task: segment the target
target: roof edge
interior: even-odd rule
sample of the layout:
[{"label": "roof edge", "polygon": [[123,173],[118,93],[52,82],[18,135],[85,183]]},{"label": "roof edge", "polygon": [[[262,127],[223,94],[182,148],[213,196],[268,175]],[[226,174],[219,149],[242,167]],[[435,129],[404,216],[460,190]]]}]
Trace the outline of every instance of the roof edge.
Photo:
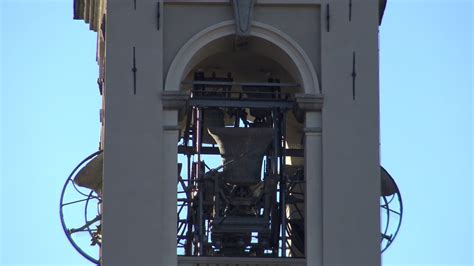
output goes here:
[{"label": "roof edge", "polygon": [[102,20],[102,16],[104,15],[106,7],[106,0],[73,0],[73,19],[78,20],[82,20],[89,25],[90,30],[97,32],[100,28],[100,25]]},{"label": "roof edge", "polygon": [[382,22],[385,10],[387,4],[387,0],[379,0],[379,27],[382,23]]}]

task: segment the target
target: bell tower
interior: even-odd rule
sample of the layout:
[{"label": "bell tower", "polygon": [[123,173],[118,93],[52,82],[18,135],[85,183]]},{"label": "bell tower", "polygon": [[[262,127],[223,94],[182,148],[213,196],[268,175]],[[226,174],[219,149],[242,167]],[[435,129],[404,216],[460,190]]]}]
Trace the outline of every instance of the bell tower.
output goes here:
[{"label": "bell tower", "polygon": [[[74,0],[74,18],[86,21],[98,35],[97,58],[100,68],[98,83],[102,97],[100,150],[84,160],[83,168],[78,166],[66,182],[62,197],[62,209],[69,205],[65,199],[68,185],[78,191],[85,187],[86,224],[68,227],[61,209],[63,226],[68,237],[86,258],[102,265],[302,265],[320,266],[341,265],[381,265],[381,251],[393,241],[401,220],[401,197],[394,181],[379,163],[379,80],[378,33],[385,6],[384,0],[198,0]],[[87,230],[99,251],[93,254],[80,248],[73,235]],[[398,223],[390,226],[383,215],[390,215],[387,197],[394,197],[398,203]],[[88,218],[87,211],[93,200],[97,213]]]}]

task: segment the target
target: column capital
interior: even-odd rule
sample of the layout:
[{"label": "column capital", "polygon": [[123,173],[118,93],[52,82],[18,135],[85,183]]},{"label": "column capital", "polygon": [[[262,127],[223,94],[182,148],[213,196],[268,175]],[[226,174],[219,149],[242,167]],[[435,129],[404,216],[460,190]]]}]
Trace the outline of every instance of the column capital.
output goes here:
[{"label": "column capital", "polygon": [[321,111],[323,106],[324,98],[325,97],[321,94],[316,94],[300,93],[296,93],[295,96],[296,102],[299,108],[307,112],[310,111]]},{"label": "column capital", "polygon": [[312,135],[310,134],[317,135],[318,135],[322,133],[322,128],[320,127],[305,127],[303,130],[306,135]]},{"label": "column capital", "polygon": [[162,91],[161,93],[161,97],[162,105],[164,110],[177,110],[185,108],[187,104],[187,102],[189,98],[189,93],[185,91]]}]

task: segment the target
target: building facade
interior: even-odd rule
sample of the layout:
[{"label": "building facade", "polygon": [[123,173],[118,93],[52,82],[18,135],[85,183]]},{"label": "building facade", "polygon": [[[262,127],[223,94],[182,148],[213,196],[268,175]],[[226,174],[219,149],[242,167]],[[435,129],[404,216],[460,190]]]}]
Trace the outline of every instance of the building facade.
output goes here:
[{"label": "building facade", "polygon": [[[103,98],[101,148],[104,152],[101,265],[309,265],[313,266],[352,265],[380,265],[380,189],[379,130],[379,70],[378,33],[385,2],[375,0],[259,0],[255,1],[203,0],[74,0],[74,18],[85,20],[97,34],[97,58],[100,68],[98,83]],[[304,249],[299,256],[286,256],[286,251],[275,257],[229,256],[178,256],[176,228],[180,218],[176,213],[177,186],[176,173],[178,142],[182,136],[186,108],[190,106],[190,93],[196,85],[196,74],[224,76],[232,72],[232,86],[248,86],[254,81],[261,87],[274,75],[281,84],[293,84],[292,88],[282,89],[295,104],[297,111],[291,114],[285,127],[286,136],[284,148],[302,150],[305,156],[286,156],[288,165],[304,167]]]}]

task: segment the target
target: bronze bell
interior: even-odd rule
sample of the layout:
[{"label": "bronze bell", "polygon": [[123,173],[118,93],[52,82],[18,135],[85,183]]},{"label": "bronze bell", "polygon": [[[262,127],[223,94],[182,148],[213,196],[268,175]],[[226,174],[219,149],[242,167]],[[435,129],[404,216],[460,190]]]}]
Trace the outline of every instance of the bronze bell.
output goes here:
[{"label": "bronze bell", "polygon": [[103,175],[103,153],[101,153],[95,157],[84,166],[77,174],[74,179],[74,183],[82,187],[88,188],[94,191],[99,195],[101,195]]},{"label": "bronze bell", "polygon": [[388,172],[382,167],[381,168],[381,195],[384,196],[390,196],[398,192],[398,188],[395,182]]},{"label": "bronze bell", "polygon": [[218,145],[224,166],[222,175],[224,182],[236,185],[253,185],[261,181],[261,170],[263,157],[272,139],[273,130],[270,128],[224,128],[208,128],[209,133],[214,139]]}]

